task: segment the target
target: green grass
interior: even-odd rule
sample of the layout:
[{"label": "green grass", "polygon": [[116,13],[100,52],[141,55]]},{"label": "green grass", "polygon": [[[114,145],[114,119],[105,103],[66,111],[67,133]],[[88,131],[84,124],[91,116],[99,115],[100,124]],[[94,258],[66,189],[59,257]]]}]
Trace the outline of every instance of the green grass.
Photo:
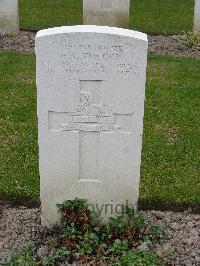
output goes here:
[{"label": "green grass", "polygon": [[[130,28],[146,32],[163,32],[180,33],[184,31],[192,30],[194,4],[194,0],[166,0],[168,1],[160,0],[131,0],[130,19]],[[82,24],[82,0],[20,0],[20,27],[23,29],[40,29],[58,26],[69,25]]]},{"label": "green grass", "polygon": [[199,71],[200,67],[200,61],[193,59],[186,59],[154,56],[150,58],[148,68],[145,113],[143,150],[142,165],[141,202],[151,206],[152,203],[159,205],[177,206],[186,205],[196,205],[200,204],[200,182],[200,148],[200,119],[199,115],[200,111],[199,103],[200,99],[200,89],[199,91],[200,77]]},{"label": "green grass", "polygon": [[141,31],[148,32],[155,32],[180,33],[184,31],[187,32],[192,30],[193,21],[194,5],[194,0],[132,0],[131,4],[130,27]]},{"label": "green grass", "polygon": [[11,199],[22,198],[33,198],[38,195],[39,187],[38,160],[37,135],[36,106],[35,70],[35,63],[33,55],[25,55],[17,53],[6,53],[0,52],[0,74],[1,78],[0,85],[1,104],[0,111],[0,122],[1,120],[0,137],[1,166],[0,185],[0,198],[7,198]]},{"label": "green grass", "polygon": [[[171,205],[200,205],[199,191],[200,187],[199,179],[200,167],[200,127],[199,109],[200,92],[199,88],[200,80],[199,70],[200,66],[200,60],[154,56],[149,58],[146,95],[144,136],[143,147],[141,189],[140,199],[143,204],[150,204],[153,208],[156,204]],[[1,109],[0,113],[1,125],[1,151],[2,155],[0,189],[0,198],[8,199],[33,198],[39,195],[38,153],[37,140],[36,103],[35,70],[34,55],[11,52],[0,52],[0,77]]]},{"label": "green grass", "polygon": [[19,0],[20,12],[20,28],[25,29],[40,29],[68,25],[79,25],[83,24],[82,17],[82,0]]}]

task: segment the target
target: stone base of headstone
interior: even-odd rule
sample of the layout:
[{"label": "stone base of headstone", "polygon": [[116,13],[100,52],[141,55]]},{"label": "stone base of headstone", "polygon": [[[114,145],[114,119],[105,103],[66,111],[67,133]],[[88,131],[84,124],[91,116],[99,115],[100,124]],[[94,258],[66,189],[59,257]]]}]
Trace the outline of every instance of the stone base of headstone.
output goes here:
[{"label": "stone base of headstone", "polygon": [[18,8],[18,0],[0,0],[0,35],[6,35],[11,36],[16,35],[19,31],[19,27]]}]

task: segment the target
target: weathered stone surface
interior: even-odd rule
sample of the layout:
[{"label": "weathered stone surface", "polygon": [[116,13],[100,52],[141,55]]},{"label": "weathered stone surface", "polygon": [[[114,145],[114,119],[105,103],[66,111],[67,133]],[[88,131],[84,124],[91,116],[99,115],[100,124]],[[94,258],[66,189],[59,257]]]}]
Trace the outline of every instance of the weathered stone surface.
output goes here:
[{"label": "weathered stone surface", "polygon": [[195,4],[194,19],[194,26],[193,30],[197,32],[200,32],[200,0],[195,0]]},{"label": "weathered stone surface", "polygon": [[129,24],[129,16],[130,0],[83,0],[83,22],[84,24],[95,25],[116,26],[117,27],[128,28]]},{"label": "weathered stone surface", "polygon": [[138,245],[138,249],[141,251],[145,251],[146,252],[150,250],[147,243],[145,242],[143,242],[139,247]]},{"label": "weathered stone surface", "polygon": [[4,34],[11,35],[15,35],[18,33],[19,29],[18,9],[18,0],[0,0],[0,35],[6,35]]},{"label": "weathered stone surface", "polygon": [[58,215],[56,209],[56,204],[76,197],[88,199],[91,206],[105,219],[113,214],[120,213],[122,204],[130,203],[136,208],[139,191],[140,168],[142,141],[145,88],[147,52],[147,38],[145,34],[128,30],[107,27],[91,26],[72,26],[43,30],[38,33],[36,39],[38,115],[39,131],[39,146],[41,189],[42,217],[43,225],[53,224],[58,221]]}]

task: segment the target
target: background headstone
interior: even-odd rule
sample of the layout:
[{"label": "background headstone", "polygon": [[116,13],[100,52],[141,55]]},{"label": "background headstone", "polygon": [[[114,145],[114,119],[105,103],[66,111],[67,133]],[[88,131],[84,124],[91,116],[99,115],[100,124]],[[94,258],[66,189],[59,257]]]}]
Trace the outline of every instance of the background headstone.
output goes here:
[{"label": "background headstone", "polygon": [[0,0],[0,35],[6,35],[4,34],[11,35],[15,35],[18,33],[19,29],[18,7],[18,0]]},{"label": "background headstone", "polygon": [[195,0],[195,4],[194,19],[194,26],[193,31],[200,32],[200,0]]},{"label": "background headstone", "polygon": [[121,204],[131,204],[136,208],[139,194],[140,168],[142,141],[144,104],[147,54],[147,39],[146,34],[118,28],[93,26],[73,26],[42,30],[36,35],[36,47],[37,85],[39,136],[39,146],[42,216],[42,224],[47,225],[56,223],[59,217],[56,210],[56,203],[61,203],[65,200],[77,197],[88,199],[90,204],[106,219],[107,217],[120,212]]},{"label": "background headstone", "polygon": [[129,24],[129,16],[130,0],[83,0],[83,24],[94,25],[116,26],[117,27],[128,28]]}]

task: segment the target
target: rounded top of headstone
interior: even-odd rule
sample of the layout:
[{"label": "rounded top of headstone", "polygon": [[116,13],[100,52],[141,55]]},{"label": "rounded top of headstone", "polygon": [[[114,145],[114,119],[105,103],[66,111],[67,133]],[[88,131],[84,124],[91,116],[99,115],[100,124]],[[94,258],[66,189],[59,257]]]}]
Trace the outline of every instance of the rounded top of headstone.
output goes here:
[{"label": "rounded top of headstone", "polygon": [[117,35],[135,38],[138,39],[145,41],[147,41],[147,35],[144,33],[136,31],[121,28],[105,26],[87,25],[77,25],[75,26],[69,26],[57,27],[41,30],[37,32],[36,38],[52,35],[62,34],[67,33],[99,33],[106,34]]}]

